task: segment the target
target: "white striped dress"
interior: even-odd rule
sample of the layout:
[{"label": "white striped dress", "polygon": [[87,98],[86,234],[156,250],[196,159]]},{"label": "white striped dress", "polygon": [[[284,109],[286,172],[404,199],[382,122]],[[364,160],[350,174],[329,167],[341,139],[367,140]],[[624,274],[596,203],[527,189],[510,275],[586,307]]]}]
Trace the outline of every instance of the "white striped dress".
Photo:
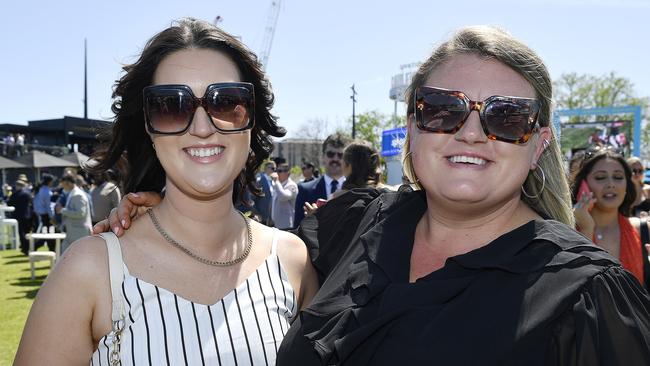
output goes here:
[{"label": "white striped dress", "polygon": [[[208,306],[187,300],[169,291],[130,275],[124,264],[125,279],[121,286],[126,303],[126,322],[122,337],[120,356],[123,366],[130,365],[274,365],[278,348],[289,327],[290,321],[297,312],[294,292],[276,254],[277,230],[274,235],[271,254],[245,281],[214,304]],[[110,342],[105,335],[101,340],[91,360],[92,366],[109,365],[108,359]]]}]

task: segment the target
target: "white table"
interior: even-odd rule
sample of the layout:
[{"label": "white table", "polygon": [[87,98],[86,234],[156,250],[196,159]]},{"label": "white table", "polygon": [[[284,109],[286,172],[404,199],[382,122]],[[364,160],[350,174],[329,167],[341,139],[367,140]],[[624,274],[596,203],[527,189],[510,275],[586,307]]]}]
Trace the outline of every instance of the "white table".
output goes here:
[{"label": "white table", "polygon": [[25,236],[29,239],[29,252],[34,252],[35,240],[55,240],[55,247],[56,259],[60,258],[61,245],[61,241],[66,238],[66,233],[32,233]]}]

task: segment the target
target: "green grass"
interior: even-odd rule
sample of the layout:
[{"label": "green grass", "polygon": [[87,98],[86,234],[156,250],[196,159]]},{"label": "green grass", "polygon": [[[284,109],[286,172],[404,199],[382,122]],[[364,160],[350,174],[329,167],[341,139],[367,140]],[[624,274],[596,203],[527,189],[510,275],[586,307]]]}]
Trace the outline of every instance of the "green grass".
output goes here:
[{"label": "green grass", "polygon": [[16,250],[11,249],[0,251],[0,366],[11,365],[15,356],[25,322],[34,299],[38,290],[49,272],[49,261],[36,261],[36,275],[35,280],[31,280],[28,257]]}]

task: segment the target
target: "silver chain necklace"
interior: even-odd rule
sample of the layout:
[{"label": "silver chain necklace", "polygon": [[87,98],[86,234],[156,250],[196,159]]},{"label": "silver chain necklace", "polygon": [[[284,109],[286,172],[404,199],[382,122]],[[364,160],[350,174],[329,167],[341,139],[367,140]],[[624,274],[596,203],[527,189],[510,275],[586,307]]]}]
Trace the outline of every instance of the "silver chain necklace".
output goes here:
[{"label": "silver chain necklace", "polygon": [[238,257],[228,261],[216,261],[201,257],[196,254],[169,236],[161,226],[152,209],[147,210],[147,211],[154,226],[167,242],[179,249],[192,258],[202,263],[213,266],[221,267],[225,267],[237,264],[242,262],[246,259],[250,252],[252,247],[252,233],[249,220],[244,214],[238,211],[244,220],[246,225],[247,233],[247,244],[242,254]]}]

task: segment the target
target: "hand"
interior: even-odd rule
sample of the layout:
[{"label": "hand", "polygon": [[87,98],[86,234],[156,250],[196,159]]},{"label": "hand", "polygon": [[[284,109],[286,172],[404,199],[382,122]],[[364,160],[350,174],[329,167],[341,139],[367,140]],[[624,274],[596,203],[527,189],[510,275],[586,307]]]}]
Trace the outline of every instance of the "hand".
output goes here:
[{"label": "hand", "polygon": [[[645,247],[647,252],[650,253],[650,244],[647,244],[646,242]],[[650,255],[648,255],[647,259],[650,263]]]},{"label": "hand", "polygon": [[306,216],[314,213],[317,211],[318,207],[314,202],[314,204],[308,203],[310,202],[305,202],[303,207],[305,215]]},{"label": "hand", "polygon": [[60,203],[57,203],[55,206],[55,212],[56,214],[60,214],[62,210],[63,207],[62,206]]},{"label": "hand", "polygon": [[583,194],[573,208],[573,212],[577,225],[581,232],[587,235],[593,234],[593,230],[595,229],[595,222],[593,218],[589,212],[597,200],[593,197],[593,193],[588,194]]},{"label": "hand", "polygon": [[278,180],[278,176],[277,172],[274,172],[270,174],[270,176],[274,183],[275,182]]},{"label": "hand", "polygon": [[121,236],[130,226],[132,220],[143,214],[151,207],[158,205],[162,199],[159,194],[152,192],[139,192],[137,193],[130,193],[122,198],[117,208],[113,208],[110,213],[109,217],[97,223],[93,228],[93,234],[98,234],[104,232],[113,231],[117,236]]}]

